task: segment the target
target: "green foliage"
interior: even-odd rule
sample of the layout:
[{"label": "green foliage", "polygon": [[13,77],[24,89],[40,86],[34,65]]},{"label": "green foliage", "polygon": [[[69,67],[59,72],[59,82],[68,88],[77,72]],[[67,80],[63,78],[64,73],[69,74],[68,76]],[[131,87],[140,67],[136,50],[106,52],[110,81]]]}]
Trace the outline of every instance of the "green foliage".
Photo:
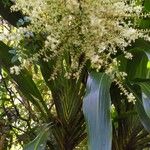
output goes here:
[{"label": "green foliage", "polygon": [[150,83],[148,82],[144,83],[142,83],[140,84],[142,93],[142,100],[144,108],[145,111],[148,117],[150,118],[150,103],[149,105],[150,101],[150,93],[149,89],[150,87]]},{"label": "green foliage", "polygon": [[[88,137],[89,150],[142,150],[149,147],[150,137],[150,84],[149,65],[147,65],[150,58],[150,43],[141,38],[134,41],[129,46],[125,48],[126,52],[132,53],[133,57],[131,60],[125,58],[121,51],[110,55],[110,59],[105,59],[109,51],[104,52],[104,60],[109,60],[107,66],[103,60],[102,67],[96,71],[92,68],[90,59],[85,58],[85,49],[91,50],[97,52],[97,45],[99,37],[86,34],[81,34],[81,30],[82,24],[86,23],[87,30],[89,27],[86,19],[84,23],[81,18],[85,19],[86,15],[82,12],[81,4],[77,13],[71,15],[76,18],[70,27],[60,24],[62,17],[59,13],[65,12],[61,7],[58,15],[54,16],[54,22],[62,28],[58,33],[62,34],[61,41],[62,43],[58,45],[56,52],[62,49],[61,54],[52,56],[52,59],[44,60],[45,56],[42,52],[38,57],[39,58],[21,68],[19,74],[11,74],[11,67],[22,65],[23,61],[18,58],[19,56],[8,41],[7,45],[0,41],[0,113],[0,148],[11,149],[10,147],[20,145],[22,148],[25,144],[24,150],[41,150],[40,146],[42,145],[44,149],[51,150],[61,150],[86,149],[83,141]],[[26,52],[26,56],[31,57],[43,48],[47,35],[43,28],[37,28],[36,21],[33,25],[35,30],[32,37],[24,37],[20,43],[21,51]],[[139,23],[137,28],[149,29],[150,22],[148,17],[135,20]],[[146,0],[139,3],[143,3],[145,13],[150,11],[149,0]],[[114,67],[119,72],[106,75],[107,67]],[[79,73],[77,78],[75,75],[74,69],[70,74],[70,69],[75,62]],[[13,20],[13,24],[9,16],[3,12],[0,12],[12,25],[16,26],[17,22]],[[112,77],[116,77],[122,81],[121,85],[126,92],[123,93],[119,83],[110,79]],[[128,100],[128,94],[133,93],[136,99],[135,104]],[[120,75],[118,78],[117,73],[127,73],[123,81]],[[41,128],[39,133],[39,127],[52,123],[50,127]],[[112,59],[120,63],[115,66],[113,66]],[[46,55],[51,55],[52,51],[45,51]],[[51,79],[55,73],[57,74],[57,77]],[[42,27],[43,22],[37,26]],[[85,37],[88,38],[86,46]],[[17,18],[22,15],[17,13]],[[75,43],[75,40],[80,41],[80,43]],[[70,76],[66,76],[69,72]],[[13,16],[16,16],[13,11]],[[70,51],[73,50],[73,55]],[[83,110],[85,117],[84,121]],[[102,59],[100,57],[98,61]],[[51,20],[46,18],[46,20]],[[15,145],[15,140],[17,144]]]},{"label": "green foliage", "polygon": [[[135,94],[137,99],[136,105],[136,109],[142,123],[145,128],[149,133],[150,131],[150,119],[148,115],[148,112],[150,108],[149,105],[146,106],[147,103],[149,103],[149,99],[145,99],[147,98],[142,96],[143,94],[146,95],[143,93],[141,93],[141,90],[139,86],[137,85],[133,87],[132,86],[131,91],[132,89]],[[146,83],[138,83],[142,85],[141,86],[145,88],[146,85],[143,85]],[[145,92],[147,91],[142,91]]]},{"label": "green foliage", "polygon": [[88,131],[89,147],[90,150],[97,150],[101,149],[106,150],[111,150],[112,136],[112,128],[111,117],[110,113],[111,101],[109,92],[111,83],[111,81],[110,77],[103,73],[99,73],[92,72],[89,76],[87,82],[87,89],[85,97],[84,96],[83,109],[84,113],[87,124]]},{"label": "green foliage", "polygon": [[[51,111],[53,110],[48,110],[48,108],[46,105],[46,101],[44,101],[37,87],[30,74],[26,69],[21,70],[19,75],[11,74],[10,73],[10,68],[13,64],[12,65],[10,60],[13,56],[9,53],[9,47],[2,43],[1,44],[0,59],[1,59],[3,63],[2,64],[3,67],[10,76],[17,84],[18,89],[28,102],[30,102],[35,109],[34,112],[39,113],[35,116],[38,117],[39,122],[40,120],[44,123],[48,123],[51,122],[55,125],[52,129],[53,137],[55,142],[53,143],[56,147],[58,146],[62,148],[60,149],[66,149],[68,146],[70,150],[71,149],[73,148],[85,138],[85,126],[82,111],[81,113],[82,102],[82,98],[84,94],[85,89],[83,84],[82,83],[82,77],[78,80],[70,79],[66,79],[62,76],[60,76],[57,80],[53,81],[46,80],[46,82],[52,93],[52,99],[53,97],[52,103],[54,103],[56,108],[55,112],[52,116]],[[43,75],[45,75],[48,68],[48,63],[43,64],[41,60],[40,66],[42,69],[42,73],[45,80],[47,78]],[[49,144],[48,147],[51,147],[51,144]],[[19,61],[18,61],[13,63],[19,63]],[[56,115],[57,113],[57,117],[53,116],[54,115]],[[30,128],[31,132],[34,132],[31,130]],[[53,107],[49,108],[52,109]]]},{"label": "green foliage", "polygon": [[45,127],[40,130],[42,130],[35,139],[31,142],[24,146],[24,150],[44,150],[46,146],[46,143],[48,139],[49,135],[49,130],[48,132],[49,128],[50,127]]}]

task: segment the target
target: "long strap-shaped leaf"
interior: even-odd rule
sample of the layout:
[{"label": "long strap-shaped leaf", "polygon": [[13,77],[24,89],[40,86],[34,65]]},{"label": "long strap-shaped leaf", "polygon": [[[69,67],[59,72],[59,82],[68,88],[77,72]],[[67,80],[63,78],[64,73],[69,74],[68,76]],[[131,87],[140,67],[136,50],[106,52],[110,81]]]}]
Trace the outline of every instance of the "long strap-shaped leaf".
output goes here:
[{"label": "long strap-shaped leaf", "polygon": [[48,132],[49,128],[50,127],[45,127],[38,135],[35,139],[26,145],[25,144],[24,150],[45,150],[47,139],[48,141],[49,134],[49,130]]},{"label": "long strap-shaped leaf", "polygon": [[136,103],[137,112],[140,118],[141,122],[146,130],[149,132],[150,132],[150,119],[145,112],[144,108],[141,101],[140,100],[139,98]]},{"label": "long strap-shaped leaf", "polygon": [[133,92],[136,98],[136,109],[139,116],[141,122],[146,130],[150,133],[150,117],[149,115],[150,107],[149,103],[150,105],[150,90],[147,89],[146,86],[147,88],[147,83],[145,82],[141,83],[137,83],[141,86],[141,90],[137,85],[135,85],[131,87],[130,85],[130,89],[132,93]]},{"label": "long strap-shaped leaf", "polygon": [[[38,108],[38,110],[43,114],[41,115],[45,117],[43,118],[47,118],[47,117],[44,111],[47,111],[48,115],[49,113],[49,112],[45,102],[44,101],[36,85],[32,79],[31,75],[29,73],[26,69],[21,70],[19,75],[12,74],[8,73],[10,72],[10,67],[14,66],[13,65],[11,62],[12,57],[10,53],[9,54],[10,47],[7,46],[7,45],[0,41],[0,65],[5,68],[8,74],[10,74],[10,75],[17,84],[19,88],[19,89],[22,93],[28,100],[32,102],[32,104]],[[13,64],[15,65],[19,65],[20,63],[21,62],[17,61]]]},{"label": "long strap-shaped leaf", "polygon": [[111,82],[110,77],[103,73],[99,73],[93,72],[91,74],[90,72],[87,82],[87,90],[83,103],[83,110],[87,124],[88,131],[89,145],[89,150],[111,150],[112,138],[112,128],[110,110],[111,102],[110,93],[109,93]]},{"label": "long strap-shaped leaf", "polygon": [[150,83],[146,82],[144,83],[140,83],[141,88],[142,92],[142,100],[145,111],[149,118],[150,118]]},{"label": "long strap-shaped leaf", "polygon": [[141,93],[142,91],[141,95],[142,93],[141,100],[141,104],[138,105],[141,105],[141,114],[139,114],[141,121],[143,125],[148,132],[150,132],[150,83],[148,82],[143,82],[139,83],[139,84],[141,88]]}]

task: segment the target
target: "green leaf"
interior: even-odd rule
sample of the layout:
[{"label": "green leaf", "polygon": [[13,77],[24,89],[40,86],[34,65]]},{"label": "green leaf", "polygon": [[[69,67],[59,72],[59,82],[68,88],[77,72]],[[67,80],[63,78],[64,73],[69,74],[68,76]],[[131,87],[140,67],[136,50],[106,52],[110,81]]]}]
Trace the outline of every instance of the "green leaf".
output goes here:
[{"label": "green leaf", "polygon": [[8,53],[16,55],[16,51],[17,50],[13,49],[8,51],[10,52]]},{"label": "green leaf", "polygon": [[87,125],[88,131],[89,145],[89,149],[92,150],[111,150],[112,138],[112,128],[110,111],[111,103],[110,93],[110,88],[111,82],[110,77],[103,73],[99,73],[94,72],[90,73],[87,82],[87,90],[86,94],[84,98],[83,105],[83,110]]},{"label": "green leaf", "polygon": [[25,146],[23,150],[45,150],[47,139],[48,141],[49,134],[48,129],[49,131],[49,127],[46,127],[43,129],[42,130],[35,139],[28,144],[26,145]]},{"label": "green leaf", "polygon": [[146,130],[149,132],[150,132],[150,119],[147,115],[144,109],[143,104],[141,100],[142,99],[137,99],[136,106],[137,112],[140,118],[141,122]]},{"label": "green leaf", "polygon": [[145,53],[150,61],[150,42],[148,41],[143,40],[145,39],[137,39],[133,45],[130,51],[133,52],[131,51],[136,52],[145,52]]},{"label": "green leaf", "polygon": [[[148,103],[146,102],[150,103],[147,101],[150,101],[150,96],[149,99],[145,99],[143,96],[144,88],[143,90],[141,89],[140,88],[138,85],[133,85],[135,86],[130,87],[131,92],[133,92],[136,98],[136,104],[135,102],[136,106],[136,109],[139,116],[141,122],[146,130],[150,133],[150,119],[148,115],[146,114],[148,114],[148,110],[150,110],[150,105],[145,107],[145,105]],[[147,82],[143,83],[142,83],[143,85],[142,86]],[[140,85],[141,85],[141,83],[137,83]],[[150,91],[147,93],[150,94]]]},{"label": "green leaf", "polygon": [[127,76],[129,80],[134,80],[132,79],[140,78],[144,79],[149,78],[149,71],[147,67],[148,60],[150,60],[150,42],[148,42],[143,39],[137,39],[135,43],[134,42],[132,46],[127,48],[128,51],[132,53],[133,57],[133,58],[134,59],[130,60],[125,59],[123,55],[121,55],[118,57],[117,58],[120,62],[119,70],[125,72],[127,72],[128,76]]},{"label": "green leaf", "polygon": [[142,82],[144,83],[140,83],[141,88],[142,92],[142,100],[144,109],[148,117],[150,118],[150,83],[148,82]]},{"label": "green leaf", "polygon": [[150,0],[144,0],[144,7],[145,11],[150,12]]},{"label": "green leaf", "polygon": [[11,62],[14,63],[18,60],[18,56],[16,55],[12,57]]},{"label": "green leaf", "polygon": [[136,103],[137,112],[140,118],[141,122],[146,130],[149,132],[150,132],[150,119],[147,115],[145,111],[141,100],[139,98]]},{"label": "green leaf", "polygon": [[146,54],[145,54],[142,52],[136,52],[138,53],[134,53],[133,56],[134,56],[132,60],[128,60],[126,68],[126,71],[128,75],[128,79],[133,80],[131,79],[139,78],[143,78],[143,79],[147,78],[148,71],[147,66],[148,59],[147,58]]},{"label": "green leaf", "polygon": [[13,56],[9,53],[10,47],[7,46],[7,45],[0,41],[0,61],[1,65],[16,83],[18,87],[18,88],[27,99],[40,111],[43,117],[47,119],[47,117],[45,111],[47,111],[47,114],[50,114],[45,102],[44,101],[39,90],[38,89],[35,83],[32,79],[32,77],[29,72],[25,69],[23,69],[21,70],[19,75],[11,74],[10,73],[10,68],[14,65],[19,66],[20,64],[19,60],[15,61],[13,65],[11,62],[11,60]]}]

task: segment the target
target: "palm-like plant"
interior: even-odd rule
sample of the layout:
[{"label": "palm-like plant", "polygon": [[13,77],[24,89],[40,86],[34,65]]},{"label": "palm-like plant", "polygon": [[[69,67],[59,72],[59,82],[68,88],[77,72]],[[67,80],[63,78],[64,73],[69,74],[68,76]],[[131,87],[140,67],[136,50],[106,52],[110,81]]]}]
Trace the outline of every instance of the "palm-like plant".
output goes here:
[{"label": "palm-like plant", "polygon": [[[2,67],[7,73],[10,79],[14,81],[19,92],[25,99],[28,102],[34,107],[31,111],[36,114],[37,112],[37,125],[39,120],[43,123],[48,124],[38,136],[35,140],[26,146],[25,149],[40,149],[40,146],[47,146],[46,149],[67,150],[73,150],[82,140],[86,138],[86,133],[85,129],[86,127],[82,110],[82,101],[85,94],[83,109],[88,127],[89,141],[89,148],[92,150],[107,150],[111,149],[118,150],[140,150],[149,147],[150,138],[148,132],[150,127],[149,114],[149,78],[147,64],[148,60],[150,44],[142,39],[138,39],[132,46],[127,47],[127,51],[132,53],[134,57],[130,60],[125,59],[122,54],[118,54],[111,56],[120,61],[119,71],[127,72],[128,74],[126,80],[124,80],[123,84],[129,92],[132,92],[136,98],[135,104],[128,102],[127,97],[120,94],[121,92],[119,86],[115,84],[109,76],[104,73],[102,68],[100,73],[93,71],[89,74],[88,73],[90,64],[89,60],[86,60],[84,54],[81,53],[77,63],[78,65],[78,69],[80,69],[80,65],[85,64],[80,73],[78,78],[74,78],[74,71],[70,74],[69,78],[64,77],[67,72],[66,65],[71,67],[72,62],[70,53],[66,51],[63,56],[59,61],[61,65],[61,71],[58,71],[58,75],[56,79],[50,80],[50,74],[54,73],[57,66],[57,57],[51,60],[45,61],[43,59],[43,54],[38,61],[38,66],[42,76],[43,80],[51,93],[52,99],[51,101],[43,99],[43,96],[39,90],[39,86],[34,82],[30,72],[26,69],[22,69],[19,74],[10,74],[10,68],[16,65],[20,65],[19,59],[12,63],[13,56],[10,52],[11,48],[2,42],[0,42],[0,62]],[[10,16],[12,15],[16,18],[21,16],[20,12],[11,14],[10,12],[7,14],[2,12],[1,15],[13,25],[16,25],[15,19],[11,20]],[[31,41],[25,41],[28,42],[22,45],[29,50],[29,53],[34,54],[32,43]],[[148,28],[148,21],[141,20],[140,27],[143,28]],[[33,127],[26,133],[33,132],[30,141],[36,136]],[[147,6],[149,0],[144,2],[146,11],[150,10]],[[38,49],[41,45],[43,46],[42,40],[38,41],[30,39],[37,43],[40,43]],[[84,42],[82,35],[78,38]],[[6,5],[5,10],[9,11],[9,7]],[[67,38],[62,42],[70,42]],[[145,131],[139,120],[140,120],[146,129]],[[86,82],[87,80],[87,90],[85,90]],[[4,5],[2,4],[0,9],[2,10]],[[77,29],[80,34],[80,27]],[[82,12],[82,7],[80,7],[80,11]],[[110,109],[111,105],[113,106],[111,111]],[[61,48],[62,44],[57,47]],[[50,107],[48,103],[52,104]],[[69,33],[66,35],[70,36]],[[36,122],[32,115],[34,121]]]}]

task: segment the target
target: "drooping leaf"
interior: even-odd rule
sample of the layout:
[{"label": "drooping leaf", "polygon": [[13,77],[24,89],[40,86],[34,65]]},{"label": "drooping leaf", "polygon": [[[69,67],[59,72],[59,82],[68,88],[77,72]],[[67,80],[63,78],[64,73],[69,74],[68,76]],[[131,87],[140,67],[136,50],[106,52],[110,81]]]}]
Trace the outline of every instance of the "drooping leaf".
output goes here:
[{"label": "drooping leaf", "polygon": [[[139,116],[140,120],[144,127],[149,133],[150,131],[150,119],[148,115],[147,115],[150,109],[150,105],[149,105],[145,107],[146,104],[150,102],[147,101],[150,101],[150,97],[148,98],[147,96],[145,100],[145,97],[143,97],[144,89],[142,91],[142,87],[140,90],[140,87],[138,85],[134,85],[134,86],[131,87],[133,88],[130,88],[132,92],[133,92],[136,97],[136,104],[135,102],[136,106],[136,109]],[[147,93],[148,92],[145,92],[149,95],[150,93],[150,92]],[[145,84],[143,83],[142,83],[143,85],[142,86]],[[141,84],[140,82],[139,84]]]},{"label": "drooping leaf", "polygon": [[147,115],[144,109],[142,101],[139,99],[137,99],[136,106],[138,114],[140,118],[141,122],[146,130],[149,132],[150,132],[150,119]]},{"label": "drooping leaf", "polygon": [[11,60],[12,63],[14,63],[18,60],[18,56],[16,55],[14,55]]},{"label": "drooping leaf", "polygon": [[35,139],[26,145],[25,145],[23,150],[45,150],[47,139],[48,141],[49,134],[49,130],[48,132],[49,128],[50,127],[45,127],[45,129],[44,127],[40,133],[39,133]]},{"label": "drooping leaf", "polygon": [[150,42],[146,41],[143,39],[139,39],[135,41],[136,42],[132,44],[132,46],[127,48],[128,51],[132,53],[133,57],[132,60],[129,60],[125,59],[123,55],[118,56],[117,58],[120,62],[119,70],[125,72],[127,72],[128,76],[127,76],[129,80],[134,80],[132,79],[140,78],[144,79],[149,78],[149,71],[147,67],[148,60],[150,60]]},{"label": "drooping leaf", "polygon": [[133,52],[131,51],[136,52],[145,52],[146,56],[147,54],[148,59],[150,59],[150,42],[143,39],[138,39],[134,42],[136,43],[133,43],[133,46],[132,46],[130,51]]},{"label": "drooping leaf", "polygon": [[142,100],[144,109],[148,117],[150,118],[150,83],[148,82],[142,82],[144,83],[140,83],[141,88],[142,92]]},{"label": "drooping leaf", "polygon": [[139,78],[143,78],[143,79],[147,78],[148,71],[147,66],[148,59],[147,58],[146,54],[143,52],[138,52],[133,54],[133,58],[132,60],[128,60],[126,68],[126,71],[128,75],[128,79],[133,80],[131,79]]},{"label": "drooping leaf", "polygon": [[112,128],[110,112],[111,100],[109,91],[110,89],[111,82],[110,77],[103,73],[99,73],[93,72],[91,74],[90,72],[87,82],[87,90],[86,94],[84,98],[83,105],[83,110],[87,124],[88,131],[89,145],[89,150],[111,150],[112,136]]},{"label": "drooping leaf", "polygon": [[19,60],[15,61],[12,65],[11,60],[13,56],[13,55],[9,53],[9,51],[11,48],[2,42],[0,40],[0,64],[12,78],[16,83],[19,89],[26,98],[40,111],[45,118],[46,118],[46,115],[44,111],[47,111],[48,114],[49,112],[45,102],[44,101],[36,85],[32,79],[32,77],[29,72],[25,69],[23,69],[21,70],[19,75],[11,74],[10,73],[10,68],[15,65],[17,66],[21,65],[20,64]]}]

